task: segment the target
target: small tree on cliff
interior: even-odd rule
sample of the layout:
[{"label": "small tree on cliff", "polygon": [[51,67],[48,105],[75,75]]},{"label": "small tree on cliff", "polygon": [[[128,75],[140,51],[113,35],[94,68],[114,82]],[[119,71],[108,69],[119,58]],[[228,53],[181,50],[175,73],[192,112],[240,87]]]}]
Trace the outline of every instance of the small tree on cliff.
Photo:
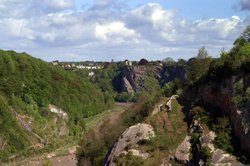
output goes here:
[{"label": "small tree on cliff", "polygon": [[205,48],[204,46],[198,50],[197,58],[200,59],[204,59],[208,57],[208,53]]}]

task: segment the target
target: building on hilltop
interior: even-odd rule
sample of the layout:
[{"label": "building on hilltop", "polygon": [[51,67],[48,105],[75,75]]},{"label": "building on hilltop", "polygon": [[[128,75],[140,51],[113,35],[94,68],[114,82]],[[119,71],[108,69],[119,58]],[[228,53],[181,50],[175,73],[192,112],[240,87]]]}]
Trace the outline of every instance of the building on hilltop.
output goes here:
[{"label": "building on hilltop", "polygon": [[57,60],[51,62],[53,63],[51,64],[55,65],[59,65],[59,61]]}]

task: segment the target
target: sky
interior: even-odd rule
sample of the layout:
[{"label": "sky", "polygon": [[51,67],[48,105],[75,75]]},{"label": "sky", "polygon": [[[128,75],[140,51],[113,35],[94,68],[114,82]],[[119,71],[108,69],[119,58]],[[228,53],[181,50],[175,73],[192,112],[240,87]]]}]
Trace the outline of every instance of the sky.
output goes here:
[{"label": "sky", "polygon": [[161,60],[167,57],[175,59],[187,59],[196,56],[199,48],[205,46],[209,54],[214,57],[218,57],[222,50],[229,50],[232,46],[235,39],[243,32],[246,27],[250,25],[250,0],[157,0],[153,1],[147,0],[0,0],[0,49],[7,50],[14,50],[18,52],[25,52],[35,57],[48,61],[58,60],[61,61],[84,61],[88,60],[101,61],[120,61],[125,59],[134,60],[139,60],[143,58],[150,60]]}]

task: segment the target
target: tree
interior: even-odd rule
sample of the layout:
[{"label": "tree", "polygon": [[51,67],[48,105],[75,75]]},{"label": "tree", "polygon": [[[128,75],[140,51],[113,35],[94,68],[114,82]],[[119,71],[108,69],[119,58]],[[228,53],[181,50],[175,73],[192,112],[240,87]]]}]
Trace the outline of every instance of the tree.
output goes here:
[{"label": "tree", "polygon": [[205,48],[204,46],[198,50],[197,58],[200,59],[204,59],[208,57],[208,53]]},{"label": "tree", "polygon": [[141,59],[138,64],[139,65],[147,65],[149,63],[148,60],[144,59]]},{"label": "tree", "polygon": [[235,40],[234,44],[236,47],[242,46],[246,43],[249,43],[250,41],[250,26],[248,26],[241,35],[237,40],[236,38],[236,42]]},{"label": "tree", "polygon": [[165,64],[169,64],[170,65],[175,63],[175,62],[171,57],[166,57],[168,58],[165,58],[161,61],[164,62]]}]

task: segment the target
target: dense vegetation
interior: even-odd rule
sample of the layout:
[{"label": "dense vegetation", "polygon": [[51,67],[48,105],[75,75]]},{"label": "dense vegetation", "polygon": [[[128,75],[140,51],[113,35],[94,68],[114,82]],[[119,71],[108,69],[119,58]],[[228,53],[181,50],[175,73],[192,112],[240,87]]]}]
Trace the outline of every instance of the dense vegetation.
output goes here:
[{"label": "dense vegetation", "polygon": [[[205,129],[214,130],[217,136],[214,141],[215,146],[237,156],[241,161],[246,163],[250,162],[248,158],[249,154],[242,151],[239,146],[239,138],[235,137],[236,130],[233,130],[232,125],[232,121],[235,121],[234,117],[230,117],[230,110],[222,110],[223,106],[227,109],[228,104],[224,106],[209,102],[204,98],[209,98],[208,95],[214,95],[214,96],[224,89],[228,90],[223,94],[228,96],[229,103],[235,106],[238,111],[247,113],[249,110],[248,104],[250,100],[249,90],[250,88],[249,79],[250,67],[250,27],[248,27],[235,42],[233,47],[229,52],[221,51],[221,57],[216,59],[212,59],[208,57],[204,58],[197,58],[191,61],[196,63],[191,66],[189,73],[190,75],[188,86],[184,87],[186,90],[182,97],[188,98],[185,95],[189,94],[189,97],[187,107],[191,110],[187,116],[191,123],[195,119],[199,119]],[[206,154],[208,160],[209,156],[206,148],[203,148],[203,154]],[[194,136],[193,140],[197,140],[202,134]],[[249,124],[249,119],[246,118],[245,124]],[[194,96],[199,94],[201,97]],[[228,82],[230,79],[230,85]],[[223,98],[223,95],[219,96]]]},{"label": "dense vegetation", "polygon": [[[215,131],[217,136],[214,142],[215,146],[230,153],[239,155],[244,158],[243,154],[235,149],[234,135],[229,115],[216,106],[197,97],[201,90],[204,92],[217,91],[222,87],[226,88],[225,80],[234,76],[231,101],[241,111],[248,113],[249,109],[245,109],[250,100],[250,28],[249,26],[235,42],[233,48],[228,52],[222,51],[220,58],[211,58],[203,46],[199,51],[197,56],[186,61],[181,59],[176,62],[167,58],[161,65],[157,62],[144,61],[138,65],[133,62],[133,67],[127,66],[123,63],[104,63],[103,70],[96,70],[93,76],[88,76],[88,70],[72,70],[66,71],[59,67],[34,58],[24,53],[17,53],[13,51],[0,51],[0,161],[8,160],[11,155],[27,154],[36,151],[30,147],[37,143],[41,143],[45,145],[44,151],[49,147],[54,147],[71,139],[83,139],[78,150],[78,160],[81,165],[101,165],[110,149],[117,139],[126,128],[137,123],[143,122],[150,123],[155,129],[156,137],[149,141],[142,142],[142,148],[153,156],[145,161],[130,154],[122,156],[116,161],[120,165],[156,165],[169,153],[174,150],[187,133],[184,118],[190,124],[195,120],[201,121],[205,131],[211,130]],[[135,104],[126,111],[118,116],[106,120],[83,135],[86,126],[83,119],[97,114],[113,106],[115,101],[124,102],[135,102]],[[131,70],[141,64],[146,71],[136,83],[144,89],[132,92],[125,92],[116,87],[124,76],[123,70]],[[168,97],[174,94],[179,94],[181,100],[189,102],[185,104],[186,117],[180,112],[181,108],[177,101],[173,101],[173,110],[169,113],[165,111],[159,113],[155,116],[150,116],[156,103],[164,96]],[[210,163],[211,155],[208,147],[196,147],[202,134],[200,132],[192,134],[193,153],[200,153],[201,158]],[[49,110],[49,104],[53,104],[68,113],[69,119],[64,121],[57,118]],[[65,122],[70,132],[66,137],[57,139],[57,135],[58,125],[63,126]],[[29,132],[25,131],[20,117],[33,124]],[[160,66],[160,78],[156,78],[152,70],[156,65]]]},{"label": "dense vegetation", "polygon": [[32,141],[29,135],[25,136],[23,130],[17,124],[15,116],[19,115],[28,118],[33,122],[32,131],[41,136],[47,135],[40,130],[46,126],[51,126],[51,131],[55,130],[52,124],[53,119],[48,107],[49,104],[53,104],[67,112],[69,117],[67,124],[69,128],[69,135],[73,136],[83,132],[84,126],[82,119],[96,114],[101,112],[108,107],[105,102],[103,93],[101,91],[98,87],[90,83],[90,81],[71,72],[66,72],[61,68],[32,57],[24,53],[17,53],[13,51],[4,51],[0,50],[0,114],[1,131],[0,136],[1,142],[5,142],[5,147],[3,151],[1,151],[0,159],[2,159],[10,154],[25,150]]},{"label": "dense vegetation", "polygon": [[83,139],[78,150],[78,154],[77,154],[80,165],[86,165],[90,164],[95,165],[102,165],[104,161],[105,157],[112,146],[114,144],[125,129],[133,125],[143,121],[147,118],[146,114],[151,111],[154,104],[160,99],[156,96],[150,96],[146,93],[142,93],[135,104],[131,106],[128,110],[123,113],[115,118],[107,119],[100,125],[94,128],[84,135]]}]

